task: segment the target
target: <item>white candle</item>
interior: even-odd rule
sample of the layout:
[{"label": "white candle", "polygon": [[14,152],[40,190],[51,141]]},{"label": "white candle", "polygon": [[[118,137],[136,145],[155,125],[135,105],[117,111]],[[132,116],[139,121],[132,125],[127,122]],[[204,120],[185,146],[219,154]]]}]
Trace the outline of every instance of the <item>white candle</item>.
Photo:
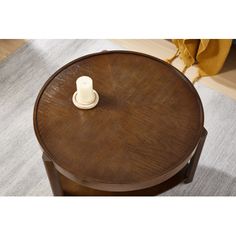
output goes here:
[{"label": "white candle", "polygon": [[76,81],[77,93],[76,100],[81,104],[90,104],[94,102],[95,98],[95,94],[93,88],[93,82],[91,78],[87,76],[80,76]]}]

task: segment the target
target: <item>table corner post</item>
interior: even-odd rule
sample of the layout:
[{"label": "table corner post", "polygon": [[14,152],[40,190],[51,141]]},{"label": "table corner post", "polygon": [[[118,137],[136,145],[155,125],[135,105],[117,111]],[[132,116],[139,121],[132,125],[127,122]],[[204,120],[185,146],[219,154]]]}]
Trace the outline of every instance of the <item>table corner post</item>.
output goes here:
[{"label": "table corner post", "polygon": [[52,191],[54,196],[64,196],[64,193],[62,188],[59,174],[54,165],[52,161],[47,157],[45,153],[43,153],[42,157],[47,174],[51,187]]},{"label": "table corner post", "polygon": [[204,127],[203,130],[203,131],[198,144],[194,154],[188,166],[185,177],[184,183],[187,183],[185,184],[192,182],[193,179],[195,174],[196,170],[200,157],[208,132],[207,131]]}]

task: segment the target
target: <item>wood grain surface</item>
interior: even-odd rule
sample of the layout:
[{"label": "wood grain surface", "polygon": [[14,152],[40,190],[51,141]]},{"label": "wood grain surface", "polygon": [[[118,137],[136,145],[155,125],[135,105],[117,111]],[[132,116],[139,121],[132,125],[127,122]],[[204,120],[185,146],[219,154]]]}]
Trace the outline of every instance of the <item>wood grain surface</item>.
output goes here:
[{"label": "wood grain surface", "polygon": [[[203,131],[203,108],[197,92],[190,82],[175,68],[156,58],[140,53],[124,51],[110,51],[87,55],[68,64],[59,70],[49,79],[40,92],[35,105],[34,114],[34,126],[37,138],[44,152],[53,162],[57,170],[68,178],[85,187],[89,187],[103,191],[132,191],[150,187],[161,183],[172,177],[185,167],[191,157]],[[79,110],[72,104],[72,96],[76,89],[75,81],[81,75],[88,75],[93,79],[95,90],[99,93],[100,99],[98,106],[90,110]]]}]

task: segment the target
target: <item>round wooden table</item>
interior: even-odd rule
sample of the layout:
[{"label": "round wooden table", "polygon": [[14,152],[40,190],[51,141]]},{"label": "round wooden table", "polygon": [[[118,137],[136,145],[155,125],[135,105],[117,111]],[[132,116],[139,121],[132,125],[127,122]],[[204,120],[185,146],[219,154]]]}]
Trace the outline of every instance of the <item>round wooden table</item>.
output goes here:
[{"label": "round wooden table", "polygon": [[[156,195],[182,182],[191,182],[195,172],[207,132],[204,127],[204,115],[201,101],[195,89],[185,76],[172,66],[154,57],[140,53],[127,51],[104,51],[99,53],[88,55],[75,60],[64,66],[51,76],[39,93],[34,110],[34,127],[37,138],[43,150],[43,159],[45,166],[54,195],[58,196],[65,195]],[[82,110],[75,107],[72,101],[73,94],[76,90],[76,79],[84,75],[90,76],[94,83],[94,89],[98,92],[100,99],[98,105],[90,110]]]}]

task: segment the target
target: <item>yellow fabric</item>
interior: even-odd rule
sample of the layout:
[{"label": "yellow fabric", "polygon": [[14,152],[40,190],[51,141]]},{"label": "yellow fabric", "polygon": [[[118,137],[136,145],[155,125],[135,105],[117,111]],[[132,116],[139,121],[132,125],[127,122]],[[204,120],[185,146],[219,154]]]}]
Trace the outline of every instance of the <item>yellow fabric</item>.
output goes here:
[{"label": "yellow fabric", "polygon": [[212,75],[217,74],[223,66],[229,52],[231,46],[232,40],[228,39],[174,39],[173,42],[177,47],[180,54],[180,57],[184,62],[187,68],[194,64],[198,64],[199,70],[199,76]]}]

